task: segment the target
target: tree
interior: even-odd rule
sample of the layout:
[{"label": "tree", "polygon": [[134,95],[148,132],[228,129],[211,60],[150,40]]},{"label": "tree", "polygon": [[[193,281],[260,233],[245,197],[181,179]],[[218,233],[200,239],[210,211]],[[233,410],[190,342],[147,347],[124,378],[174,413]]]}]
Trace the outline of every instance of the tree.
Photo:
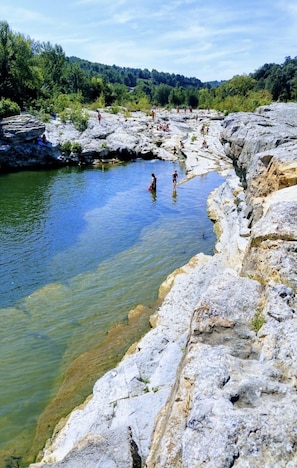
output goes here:
[{"label": "tree", "polygon": [[2,97],[10,99],[22,106],[26,103],[37,97],[42,83],[42,77],[32,50],[32,41],[20,34],[16,34],[11,31],[7,22],[0,22],[0,92]]},{"label": "tree", "polygon": [[48,42],[40,44],[39,51],[39,63],[41,67],[43,75],[44,87],[48,89],[51,93],[54,92],[61,92],[65,91],[64,87],[65,83],[66,65],[66,57],[64,52],[61,46],[57,45],[53,46]]},{"label": "tree", "polygon": [[67,82],[67,91],[73,93],[84,92],[87,86],[87,74],[80,68],[78,64],[71,64],[66,67],[65,65],[65,70],[64,74],[65,78],[65,82]]},{"label": "tree", "polygon": [[165,106],[168,105],[169,101],[169,96],[171,92],[172,88],[168,85],[164,84],[161,84],[154,87],[153,97],[153,101],[157,104],[161,106]]},{"label": "tree", "polygon": [[170,92],[169,99],[169,104],[170,104],[175,107],[181,106],[185,104],[186,100],[185,99],[185,94],[183,89],[179,87],[180,88],[172,88]]},{"label": "tree", "polygon": [[196,108],[198,107],[199,100],[198,95],[198,90],[197,90],[194,88],[189,88],[187,89],[186,90],[186,103],[189,107]]},{"label": "tree", "polygon": [[233,96],[237,95],[242,96],[247,96],[248,92],[252,90],[256,84],[256,80],[252,76],[248,75],[235,75],[233,78],[221,85],[218,89],[220,89],[222,96]]}]

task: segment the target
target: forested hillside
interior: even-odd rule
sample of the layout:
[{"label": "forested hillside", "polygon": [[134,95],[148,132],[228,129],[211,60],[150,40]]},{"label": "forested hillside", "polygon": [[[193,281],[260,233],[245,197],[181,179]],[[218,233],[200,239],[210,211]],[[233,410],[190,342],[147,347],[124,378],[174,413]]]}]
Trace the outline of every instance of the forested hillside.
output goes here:
[{"label": "forested hillside", "polygon": [[87,124],[83,109],[87,107],[93,109],[110,106],[112,112],[117,112],[120,106],[125,108],[127,112],[140,109],[148,112],[152,106],[172,107],[213,108],[226,113],[238,111],[252,111],[259,105],[269,104],[272,100],[289,101],[297,101],[297,56],[293,59],[287,57],[283,64],[266,64],[250,75],[237,75],[228,81],[222,82],[203,83],[197,78],[145,69],[144,70],[93,63],[76,57],[66,57],[65,53],[60,45],[53,45],[49,42],[41,43],[20,33],[13,32],[6,21],[1,21],[0,29],[0,118],[26,110],[39,115],[40,119],[47,120],[52,113],[59,113],[62,118],[73,120],[81,129]]}]

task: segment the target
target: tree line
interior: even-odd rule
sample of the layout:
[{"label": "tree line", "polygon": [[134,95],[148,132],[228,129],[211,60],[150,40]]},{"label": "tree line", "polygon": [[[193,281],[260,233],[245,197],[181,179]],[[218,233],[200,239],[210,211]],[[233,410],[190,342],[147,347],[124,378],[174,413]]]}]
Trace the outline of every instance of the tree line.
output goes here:
[{"label": "tree line", "polygon": [[81,129],[85,128],[87,118],[84,114],[83,108],[93,109],[109,106],[115,113],[117,108],[124,107],[127,111],[140,110],[148,110],[153,106],[171,107],[212,108],[227,113],[239,111],[252,111],[260,105],[269,104],[272,100],[287,101],[297,100],[297,58],[286,57],[283,64],[265,64],[256,71],[247,75],[237,75],[227,81],[203,83],[197,78],[145,69],[138,69],[93,63],[76,57],[66,57],[65,53],[60,45],[54,45],[49,42],[42,43],[20,33],[13,32],[6,21],[1,21],[0,29],[0,118],[18,113],[23,110],[38,114],[45,121],[53,114],[59,113],[62,118],[72,120]]}]

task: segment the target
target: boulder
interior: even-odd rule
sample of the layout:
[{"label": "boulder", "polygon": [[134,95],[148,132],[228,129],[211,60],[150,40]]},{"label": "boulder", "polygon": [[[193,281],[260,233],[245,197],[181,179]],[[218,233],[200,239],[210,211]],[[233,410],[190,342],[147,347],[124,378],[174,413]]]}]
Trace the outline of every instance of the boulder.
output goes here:
[{"label": "boulder", "polygon": [[29,142],[33,142],[44,133],[46,126],[36,118],[29,114],[22,114],[15,116],[4,118],[0,121],[0,140],[14,144]]}]

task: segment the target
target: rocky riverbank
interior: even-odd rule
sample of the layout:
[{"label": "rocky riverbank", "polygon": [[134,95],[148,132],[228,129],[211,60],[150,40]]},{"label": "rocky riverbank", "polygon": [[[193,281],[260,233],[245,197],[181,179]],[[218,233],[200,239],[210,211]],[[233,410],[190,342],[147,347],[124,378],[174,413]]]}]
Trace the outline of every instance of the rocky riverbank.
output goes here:
[{"label": "rocky riverbank", "polygon": [[[83,131],[79,131],[69,122],[63,123],[58,116],[52,117],[49,123],[44,124],[31,115],[25,114],[2,119],[0,123],[0,171],[6,171],[30,169],[42,169],[72,165],[85,165],[105,163],[112,163],[136,159],[134,158],[172,160],[188,158],[189,171],[196,175],[197,165],[197,155],[201,157],[200,164],[202,171],[217,167],[218,159],[213,153],[219,154],[222,159],[226,158],[222,149],[222,145],[213,137],[217,132],[222,116],[214,111],[207,112],[202,110],[184,113],[175,111],[155,110],[153,116],[140,112],[131,113],[128,118],[124,112],[114,114],[107,110],[101,110],[101,120],[98,124],[97,113],[89,111],[88,128]],[[45,143],[41,138],[45,136]],[[212,142],[211,149],[208,142]],[[206,142],[202,148],[203,140]]]},{"label": "rocky riverbank", "polygon": [[[207,148],[202,146],[201,123],[191,116],[191,123],[176,121],[176,130],[168,132],[159,147],[165,157],[180,157],[171,150],[183,141],[178,150],[185,159],[189,177],[210,170],[224,171],[227,181],[209,196],[209,215],[214,221],[218,238],[215,256],[198,254],[186,265],[170,275],[160,288],[161,306],[151,319],[152,330],[132,347],[120,364],[96,382],[92,396],[59,425],[43,451],[40,462],[30,466],[73,467],[199,467],[219,468],[234,467],[265,467],[292,468],[297,466],[296,344],[297,322],[296,318],[297,196],[297,104],[275,104],[250,114],[242,113],[230,115],[222,121],[208,119]],[[135,119],[138,137],[143,142],[143,126]],[[156,123],[148,122],[156,132],[165,132],[154,127]]]}]

